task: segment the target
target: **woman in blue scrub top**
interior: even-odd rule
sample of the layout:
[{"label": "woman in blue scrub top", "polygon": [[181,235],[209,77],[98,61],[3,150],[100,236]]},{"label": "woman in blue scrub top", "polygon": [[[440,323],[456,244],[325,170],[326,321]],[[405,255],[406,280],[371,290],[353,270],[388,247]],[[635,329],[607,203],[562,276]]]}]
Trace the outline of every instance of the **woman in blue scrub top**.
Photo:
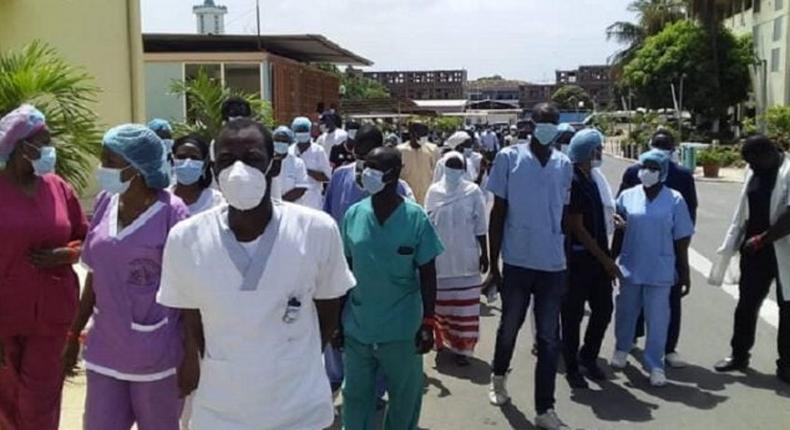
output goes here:
[{"label": "woman in blue scrub top", "polygon": [[627,367],[627,357],[633,346],[636,323],[640,311],[644,311],[647,327],[647,338],[644,358],[646,367],[650,373],[650,383],[655,386],[665,386],[664,353],[670,315],[669,296],[673,285],[680,285],[686,294],[690,287],[688,256],[688,248],[694,229],[686,203],[680,193],[664,186],[670,161],[666,154],[658,150],[651,150],[640,157],[639,177],[642,185],[623,192],[617,200],[617,212],[625,221],[625,228],[615,232],[612,254],[619,257],[618,263],[623,276],[616,302],[616,317],[615,321],[616,349],[611,363],[612,367],[621,369]]}]

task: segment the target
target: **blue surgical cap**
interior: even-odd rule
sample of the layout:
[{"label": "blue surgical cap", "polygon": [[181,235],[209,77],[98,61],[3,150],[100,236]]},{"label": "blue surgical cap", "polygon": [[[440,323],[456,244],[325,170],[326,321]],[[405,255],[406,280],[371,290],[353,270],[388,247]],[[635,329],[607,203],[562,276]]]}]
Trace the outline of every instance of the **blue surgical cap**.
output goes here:
[{"label": "blue surgical cap", "polygon": [[290,128],[284,125],[281,125],[274,130],[273,136],[276,140],[278,137],[287,139],[288,143],[294,143],[294,135]]},{"label": "blue surgical cap", "polygon": [[296,117],[293,121],[291,128],[294,133],[299,133],[310,132],[312,127],[312,123],[310,119],[306,117]]},{"label": "blue surgical cap", "polygon": [[568,151],[568,156],[573,163],[578,163],[592,160],[594,152],[603,145],[604,136],[598,130],[592,129],[584,129],[575,134],[573,138],[571,139]]},{"label": "blue surgical cap", "polygon": [[170,123],[164,119],[156,118],[148,122],[148,128],[152,130],[157,133],[164,131],[172,133],[172,129]]},{"label": "blue surgical cap", "polygon": [[141,124],[124,124],[112,128],[104,135],[102,145],[122,157],[140,172],[148,186],[154,189],[164,189],[170,185],[170,170],[166,158],[165,145],[153,130]]},{"label": "blue surgical cap", "polygon": [[668,174],[670,159],[664,151],[657,149],[653,149],[644,153],[639,157],[639,161],[641,165],[644,165],[647,161],[651,161],[656,163],[660,166],[661,170],[660,178],[661,182],[665,182]]}]

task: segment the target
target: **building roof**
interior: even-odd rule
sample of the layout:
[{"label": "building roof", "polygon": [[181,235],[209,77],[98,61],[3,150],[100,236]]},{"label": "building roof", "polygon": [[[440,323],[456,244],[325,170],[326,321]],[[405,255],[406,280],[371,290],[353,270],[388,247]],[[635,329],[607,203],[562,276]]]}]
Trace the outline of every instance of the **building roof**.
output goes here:
[{"label": "building roof", "polygon": [[[260,47],[265,51],[303,62],[323,62],[350,65],[371,66],[373,62],[341,47],[323,36],[319,35],[307,34],[303,35],[260,35]],[[149,53],[216,52],[259,52],[259,38],[254,35],[210,35],[188,34],[149,34],[143,34],[144,52]]]},{"label": "building roof", "polygon": [[520,86],[528,84],[528,82],[516,80],[478,80],[474,81],[470,81],[466,83],[466,89],[469,91],[505,91],[509,90],[518,91]]},{"label": "building roof", "polygon": [[346,114],[371,114],[394,113],[407,114],[417,111],[417,104],[410,99],[406,98],[392,96],[394,97],[383,97],[358,100],[341,100],[340,107],[340,111]]},{"label": "building roof", "polygon": [[466,107],[467,101],[466,99],[458,99],[456,100],[414,100],[414,103],[420,108],[426,109],[437,108],[460,108],[462,109]]}]

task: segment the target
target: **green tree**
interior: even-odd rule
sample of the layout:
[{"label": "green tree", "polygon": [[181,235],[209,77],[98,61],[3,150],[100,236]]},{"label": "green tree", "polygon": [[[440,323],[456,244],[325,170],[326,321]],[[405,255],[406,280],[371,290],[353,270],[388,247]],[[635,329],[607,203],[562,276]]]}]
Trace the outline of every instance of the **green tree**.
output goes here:
[{"label": "green tree", "polygon": [[96,158],[100,152],[100,131],[97,117],[92,108],[100,91],[93,83],[93,79],[85,71],[70,64],[58,54],[56,50],[41,42],[36,41],[18,51],[10,51],[0,54],[0,117],[24,103],[29,103],[35,106],[45,114],[48,127],[57,146],[58,155],[57,172],[79,192],[84,190],[92,173]]},{"label": "green tree", "polygon": [[614,72],[616,76],[620,75],[624,67],[635,55],[647,38],[662,31],[665,26],[684,18],[684,10],[681,4],[676,0],[634,0],[626,7],[629,12],[635,13],[637,18],[636,22],[618,21],[607,27],[606,32],[607,40],[612,40],[626,46],[611,57],[610,61],[614,67]]},{"label": "green tree", "polygon": [[562,109],[566,109],[571,110],[579,108],[579,103],[583,101],[585,110],[593,108],[593,103],[589,94],[581,87],[577,85],[565,85],[558,89],[552,96],[552,101],[558,105]]},{"label": "green tree", "polygon": [[790,107],[784,106],[775,106],[768,109],[764,116],[767,134],[774,140],[785,148],[785,149],[790,148]]},{"label": "green tree", "polygon": [[253,113],[253,117],[269,127],[274,127],[274,122],[271,107],[269,103],[263,100],[258,96],[237,91],[224,87],[220,81],[210,77],[202,68],[194,79],[186,80],[174,80],[171,84],[171,92],[186,98],[187,102],[187,120],[183,122],[176,122],[174,126],[176,134],[180,135],[190,133],[198,134],[208,141],[214,138],[222,128],[223,120],[221,108],[223,102],[232,96],[242,97],[250,103]]},{"label": "green tree", "polygon": [[750,86],[749,68],[752,61],[751,39],[747,37],[736,39],[727,29],[719,28],[717,35],[717,56],[712,55],[711,48],[705,29],[693,21],[681,21],[668,26],[659,34],[649,37],[630,63],[625,68],[623,82],[635,91],[642,102],[651,108],[665,108],[674,106],[671,91],[671,84],[677,85],[684,78],[684,106],[696,113],[702,114],[710,119],[722,118],[728,107],[743,101],[747,96]]},{"label": "green tree", "polygon": [[383,85],[377,81],[365,77],[356,70],[349,67],[344,73],[335,65],[328,63],[319,63],[314,66],[321,70],[335,75],[340,80],[341,90],[341,98],[345,100],[360,100],[378,98],[385,98],[390,96],[389,90]]},{"label": "green tree", "polygon": [[488,77],[482,77],[478,79],[476,80],[480,82],[496,81],[500,81],[505,80],[501,75],[495,74],[495,75]]}]

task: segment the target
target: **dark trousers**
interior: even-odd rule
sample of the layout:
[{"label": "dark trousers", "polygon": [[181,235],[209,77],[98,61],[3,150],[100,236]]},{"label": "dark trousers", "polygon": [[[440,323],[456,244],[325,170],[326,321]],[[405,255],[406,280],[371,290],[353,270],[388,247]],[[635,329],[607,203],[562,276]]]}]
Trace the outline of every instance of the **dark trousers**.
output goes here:
[{"label": "dark trousers", "polygon": [[518,334],[524,322],[531,298],[535,298],[534,311],[536,316],[538,356],[535,371],[535,409],[539,415],[553,408],[557,364],[561,348],[559,332],[559,321],[563,298],[566,289],[565,272],[549,272],[532,270],[505,264],[503,272],[503,286],[500,292],[502,301],[502,313],[498,327],[493,366],[493,373],[498,376],[504,376],[509,368],[516,344]]},{"label": "dark trousers", "polygon": [[750,255],[742,252],[740,264],[741,272],[741,277],[739,285],[739,298],[735,313],[733,335],[731,342],[733,358],[741,360],[749,360],[751,348],[754,346],[757,321],[760,307],[767,296],[773,282],[777,281],[777,301],[779,308],[779,323],[777,345],[779,359],[777,363],[777,368],[790,368],[790,302],[785,302],[779,282],[777,263],[773,247],[770,246],[756,254]]},{"label": "dark trousers", "polygon": [[[682,313],[682,287],[678,285],[672,287],[669,298],[670,302],[670,318],[665,353],[668,354],[676,352],[680,334]],[[645,333],[644,314],[641,312],[637,324],[637,337],[643,337]]]},{"label": "dark trousers", "polygon": [[[612,284],[596,259],[589,254],[582,256],[576,256],[569,261],[569,289],[562,306],[562,329],[563,355],[567,373],[579,372],[578,364],[579,358],[583,363],[594,362],[598,357],[602,342],[611,319],[613,311],[612,290]],[[579,350],[581,323],[583,319],[586,303],[589,303],[591,312],[585,334],[583,347]]]}]

